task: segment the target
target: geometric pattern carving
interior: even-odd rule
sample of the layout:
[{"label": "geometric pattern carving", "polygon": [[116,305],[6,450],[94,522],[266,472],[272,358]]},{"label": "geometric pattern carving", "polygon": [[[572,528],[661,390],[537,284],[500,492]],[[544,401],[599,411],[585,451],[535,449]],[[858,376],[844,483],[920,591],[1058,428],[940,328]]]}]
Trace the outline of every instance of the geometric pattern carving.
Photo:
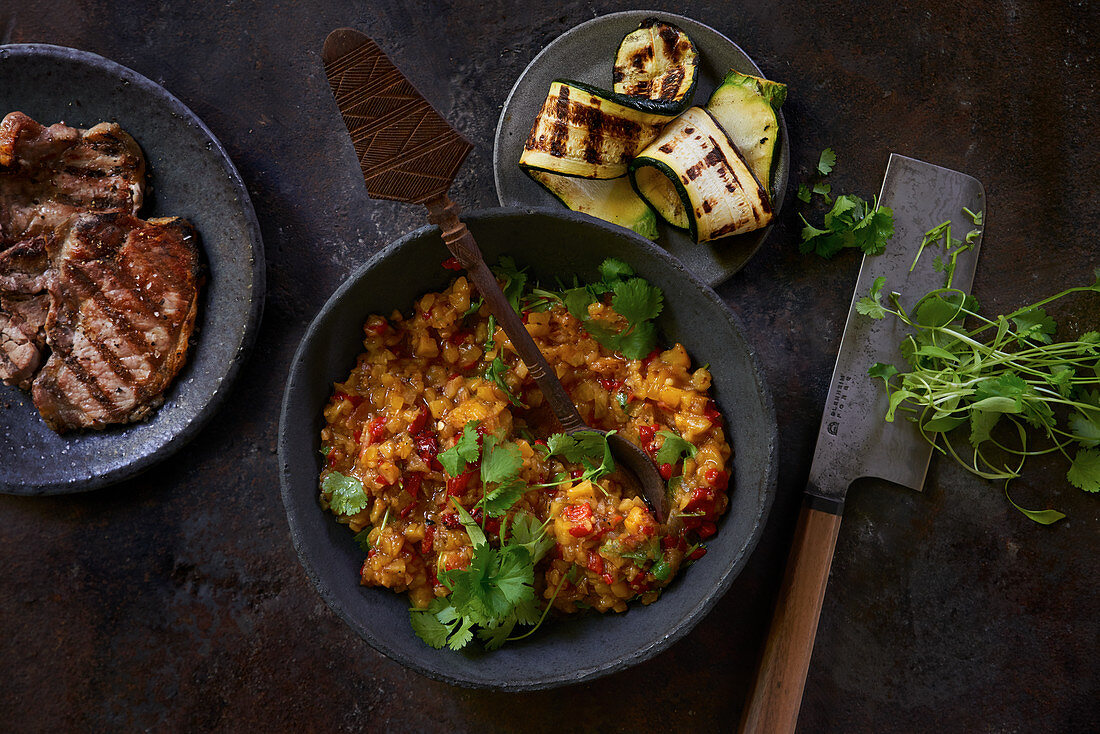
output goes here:
[{"label": "geometric pattern carving", "polygon": [[371,39],[352,29],[340,29],[332,32],[326,40],[322,56],[332,92],[350,135],[371,197],[418,203],[447,192],[459,167],[472,147],[420,94]]}]

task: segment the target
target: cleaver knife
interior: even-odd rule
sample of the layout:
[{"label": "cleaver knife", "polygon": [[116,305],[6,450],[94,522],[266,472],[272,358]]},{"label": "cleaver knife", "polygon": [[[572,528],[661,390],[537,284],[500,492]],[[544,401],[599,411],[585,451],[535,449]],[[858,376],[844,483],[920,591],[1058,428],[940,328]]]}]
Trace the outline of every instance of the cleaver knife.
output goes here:
[{"label": "cleaver knife", "polygon": [[[893,208],[895,232],[882,255],[864,257],[851,303],[822,418],[804,500],[777,605],[760,665],[740,723],[743,734],[771,734],[794,732],[848,487],[856,478],[877,477],[920,491],[930,462],[932,447],[921,435],[916,424],[903,418],[887,424],[888,396],[880,380],[866,373],[875,361],[906,366],[898,347],[910,331],[894,317],[877,320],[856,313],[855,305],[880,275],[886,278],[883,293],[897,291],[907,312],[925,293],[944,286],[944,274],[933,270],[932,260],[939,245],[929,246],[912,267],[925,232],[950,219],[955,240],[976,227],[962,208],[987,216],[983,186],[970,175],[891,153],[880,195],[880,204]],[[980,234],[972,247],[958,256],[952,287],[970,293],[981,240]]]}]

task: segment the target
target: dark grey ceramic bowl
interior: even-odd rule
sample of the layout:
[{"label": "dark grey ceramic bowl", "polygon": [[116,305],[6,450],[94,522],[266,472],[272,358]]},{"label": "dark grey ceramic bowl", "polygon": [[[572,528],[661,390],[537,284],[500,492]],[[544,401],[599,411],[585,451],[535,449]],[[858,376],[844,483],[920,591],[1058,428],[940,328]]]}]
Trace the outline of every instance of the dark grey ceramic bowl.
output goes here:
[{"label": "dark grey ceramic bowl", "polygon": [[[569,78],[610,89],[613,58],[623,37],[637,28],[643,19],[653,17],[675,24],[688,34],[700,54],[699,75],[693,104],[703,106],[730,69],[757,76],[765,76],[750,57],[731,40],[713,28],[686,17],[665,12],[639,10],[614,13],[598,17],[574,27],[554,40],[533,59],[517,80],[504,105],[499,119],[494,142],[494,173],[499,202],[506,206],[565,206],[517,166],[523,147],[553,79]],[[659,244],[684,264],[687,269],[707,284],[716,285],[726,280],[745,265],[759,249],[772,227],[707,243],[696,243],[685,233],[659,221]],[[785,118],[780,111],[779,148],[771,191],[775,212],[781,211],[788,180],[790,154]]]},{"label": "dark grey ceramic bowl", "polygon": [[369,261],[336,291],[310,326],[294,358],[283,402],[279,441],[282,491],[292,535],[303,566],[330,607],[375,649],[425,675],[457,685],[515,691],[544,688],[589,680],[642,662],[684,635],[719,599],[743,567],[762,530],[773,497],[776,472],[776,421],[767,384],[739,322],[718,297],[667,254],[636,234],[568,211],[495,209],[463,216],[490,263],[509,253],[536,278],[551,284],[555,276],[597,279],[597,265],[610,255],[621,259],[664,291],[666,304],[659,325],[666,340],[683,342],[697,363],[711,363],[715,397],[727,418],[735,455],[730,508],[703,559],[686,570],[654,604],[621,614],[591,615],[551,622],[527,639],[486,654],[475,642],[469,652],[437,651],[426,646],[410,629],[407,595],[358,585],[363,556],[346,527],[321,510],[317,500],[322,412],[334,382],[346,378],[362,348],[362,323],[369,314],[408,311],[418,295],[445,287],[454,274],[439,265],[448,255],[436,228],[422,228],[398,240]]},{"label": "dark grey ceramic bowl", "polygon": [[164,405],[147,422],[59,436],[46,426],[26,392],[0,384],[0,492],[29,495],[66,493],[94,489],[126,479],[172,453],[194,436],[224,401],[240,365],[252,345],[262,309],[264,290],[264,260],[258,224],[246,189],[224,149],[207,128],[184,104],[149,79],[95,54],[44,44],[0,45],[0,117],[16,109],[47,125],[59,121],[85,128],[102,121],[117,121],[141,145],[147,160],[149,187],[141,217],[180,216],[192,221],[200,235],[207,272],[194,341],[186,365],[167,391]]}]

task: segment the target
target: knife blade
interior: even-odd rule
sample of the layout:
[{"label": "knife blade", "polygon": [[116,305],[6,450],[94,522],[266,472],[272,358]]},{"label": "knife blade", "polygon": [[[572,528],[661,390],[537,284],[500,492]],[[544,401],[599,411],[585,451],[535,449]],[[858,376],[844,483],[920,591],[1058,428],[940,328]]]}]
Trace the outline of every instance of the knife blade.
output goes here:
[{"label": "knife blade", "polygon": [[[944,286],[944,274],[933,269],[933,253],[927,252],[915,262],[925,232],[950,219],[955,225],[955,236],[974,228],[963,207],[987,217],[984,189],[979,181],[966,174],[896,154],[891,154],[879,198],[880,205],[893,208],[895,232],[882,255],[865,256],[858,276],[827,397],[803,504],[773,620],[754,682],[741,721],[741,734],[777,734],[795,729],[847,490],[856,478],[877,477],[920,491],[933,450],[913,423],[906,420],[884,421],[889,401],[881,382],[866,373],[874,362],[904,364],[899,347],[909,331],[895,318],[875,320],[858,313],[855,305],[868,294],[876,277],[886,277],[883,293],[899,292],[899,301],[908,311],[926,293]],[[958,254],[951,287],[970,293],[982,237],[979,233],[971,248]]]},{"label": "knife blade", "polygon": [[[976,213],[985,210],[984,190],[980,182],[966,174],[892,153],[879,197],[880,204],[893,208],[895,232],[883,255],[865,256],[855,287],[819,431],[807,489],[816,506],[839,514],[849,485],[857,478],[877,477],[917,490],[922,488],[933,448],[921,435],[916,423],[906,420],[885,421],[889,400],[880,380],[868,378],[867,369],[876,362],[893,363],[901,369],[905,365],[899,347],[909,330],[896,318],[874,320],[856,312],[856,302],[868,294],[876,277],[886,277],[884,292],[895,291],[901,294],[900,303],[908,310],[925,294],[944,285],[944,274],[932,269],[933,252],[927,252],[913,265],[924,233],[945,221],[952,221],[956,240],[974,227],[962,207]],[[971,248],[959,254],[951,286],[969,294],[973,282],[981,241],[980,233]]]}]

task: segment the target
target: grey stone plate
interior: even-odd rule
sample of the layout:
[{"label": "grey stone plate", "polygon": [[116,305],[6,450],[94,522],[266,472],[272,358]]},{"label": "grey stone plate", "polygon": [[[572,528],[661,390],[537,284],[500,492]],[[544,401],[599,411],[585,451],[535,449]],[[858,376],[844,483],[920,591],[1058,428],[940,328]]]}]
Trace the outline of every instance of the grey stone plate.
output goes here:
[{"label": "grey stone plate", "polygon": [[322,412],[336,381],[345,379],[362,349],[362,322],[372,313],[408,312],[418,295],[445,287],[454,274],[439,265],[448,255],[436,228],[422,228],[396,241],[355,272],[332,296],[310,326],[294,358],[283,401],[279,439],[279,457],[283,498],[294,542],[304,568],[332,609],[375,649],[425,675],[457,685],[506,690],[531,690],[590,680],[646,660],[687,633],[719,599],[743,567],[762,530],[774,493],[776,470],[776,420],[768,387],[741,325],[721,300],[669,255],[633,232],[556,208],[521,211],[507,209],[489,210],[463,217],[490,262],[509,253],[537,279],[552,284],[555,276],[597,279],[596,266],[607,256],[620,257],[664,291],[666,306],[658,324],[666,340],[683,342],[697,364],[711,363],[715,398],[726,416],[735,456],[730,507],[704,558],[684,572],[654,604],[621,614],[589,615],[549,622],[531,637],[486,654],[477,642],[461,653],[430,649],[410,629],[407,595],[358,585],[363,556],[347,528],[322,511],[317,500]]},{"label": "grey stone plate", "polygon": [[147,422],[61,436],[47,428],[26,392],[0,384],[0,492],[29,495],[54,494],[96,489],[132,476],[181,447],[198,432],[225,398],[241,362],[253,343],[262,308],[264,289],[264,261],[259,228],[246,189],[227,154],[203,123],[181,102],[148,78],[94,54],[48,44],[0,45],[0,116],[16,109],[47,125],[59,121],[85,128],[101,121],[116,121],[136,139],[146,155],[149,174],[147,202],[140,216],[183,216],[193,223],[199,231],[208,271],[194,339],[186,366],[167,391],[165,403]]},{"label": "grey stone plate", "polygon": [[[730,69],[758,76],[764,76],[754,62],[734,43],[714,29],[688,18],[660,11],[625,11],[602,16],[579,25],[555,39],[533,59],[518,79],[504,105],[497,127],[494,145],[495,182],[499,201],[504,206],[563,206],[556,198],[527,176],[518,166],[524,144],[553,79],[568,78],[610,89],[614,57],[622,38],[648,17],[656,17],[678,26],[688,34],[700,54],[699,77],[693,103],[702,107]],[[772,227],[703,244],[694,243],[686,233],[659,221],[659,244],[682,262],[692,273],[711,286],[721,283],[743,267],[765,241]],[[776,213],[781,209],[787,185],[790,160],[787,129],[784,117],[780,112],[780,150],[775,166],[772,196]]]}]

